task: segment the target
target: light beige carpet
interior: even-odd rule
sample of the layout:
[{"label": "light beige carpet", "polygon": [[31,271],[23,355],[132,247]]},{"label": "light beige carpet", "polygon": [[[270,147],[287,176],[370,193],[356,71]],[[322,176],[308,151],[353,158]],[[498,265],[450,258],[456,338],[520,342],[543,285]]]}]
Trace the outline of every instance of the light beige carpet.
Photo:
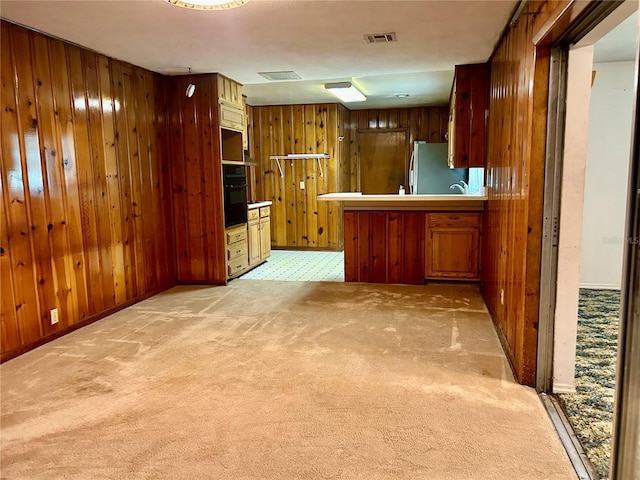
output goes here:
[{"label": "light beige carpet", "polygon": [[361,284],[271,282],[238,279],[221,288],[178,287],[1,365],[1,477],[8,479],[448,479],[572,479],[576,476],[534,390],[515,384],[476,286],[377,286]]}]

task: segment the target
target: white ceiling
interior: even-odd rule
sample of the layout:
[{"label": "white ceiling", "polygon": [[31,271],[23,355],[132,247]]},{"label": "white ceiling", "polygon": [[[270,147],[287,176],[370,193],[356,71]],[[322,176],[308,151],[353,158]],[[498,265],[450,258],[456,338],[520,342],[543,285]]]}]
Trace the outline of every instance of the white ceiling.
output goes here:
[{"label": "white ceiling", "polygon": [[[323,88],[326,82],[354,80],[368,97],[366,102],[348,105],[350,109],[447,104],[452,82],[454,64],[486,62],[514,9],[517,0],[436,1],[432,0],[392,1],[342,0],[252,0],[244,6],[224,11],[194,11],[170,5],[163,0],[47,0],[1,0],[0,13],[2,17],[145,68],[165,74],[184,74],[191,68],[194,73],[219,72],[243,84],[249,105],[330,102],[338,101]],[[293,70],[303,78],[299,81],[268,82],[256,72]],[[398,42],[389,44],[366,44],[363,34],[396,32]],[[393,93],[410,93],[407,99],[394,98]]]}]

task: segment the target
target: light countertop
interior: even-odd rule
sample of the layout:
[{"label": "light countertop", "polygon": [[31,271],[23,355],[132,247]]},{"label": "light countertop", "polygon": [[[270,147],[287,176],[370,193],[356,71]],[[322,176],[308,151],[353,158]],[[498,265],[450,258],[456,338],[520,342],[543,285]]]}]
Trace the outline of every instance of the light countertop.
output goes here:
[{"label": "light countertop", "polygon": [[374,195],[364,195],[360,192],[337,192],[317,196],[318,201],[342,201],[346,210],[363,209],[377,209],[444,210],[483,210],[487,196],[483,194],[436,194],[400,195],[396,194]]},{"label": "light countertop", "polygon": [[255,203],[248,203],[247,208],[248,206],[248,210],[264,207],[272,205],[272,201],[259,201]]}]

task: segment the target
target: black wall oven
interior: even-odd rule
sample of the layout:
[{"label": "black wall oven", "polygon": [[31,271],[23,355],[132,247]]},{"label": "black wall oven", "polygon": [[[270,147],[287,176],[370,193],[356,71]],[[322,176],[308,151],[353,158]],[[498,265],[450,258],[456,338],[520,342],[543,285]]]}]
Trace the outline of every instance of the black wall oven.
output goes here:
[{"label": "black wall oven", "polygon": [[224,203],[224,208],[225,228],[242,224],[247,222],[247,192],[246,173],[245,166],[224,164],[223,169]]}]

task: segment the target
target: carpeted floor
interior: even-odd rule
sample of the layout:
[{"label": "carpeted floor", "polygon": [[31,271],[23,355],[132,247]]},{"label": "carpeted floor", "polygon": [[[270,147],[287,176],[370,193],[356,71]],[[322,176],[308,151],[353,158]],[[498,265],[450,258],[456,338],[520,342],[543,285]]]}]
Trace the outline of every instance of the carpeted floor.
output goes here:
[{"label": "carpeted floor", "polygon": [[536,392],[515,383],[476,286],[392,286],[319,282],[243,281],[233,281],[227,288],[177,287],[1,365],[1,477],[9,479],[391,479],[489,479],[528,480],[577,478]]},{"label": "carpeted floor", "polygon": [[598,290],[580,289],[576,366],[576,394],[558,394],[558,399],[592,463],[602,478],[608,478],[611,447],[612,423],[619,321],[620,292],[615,290]]}]

